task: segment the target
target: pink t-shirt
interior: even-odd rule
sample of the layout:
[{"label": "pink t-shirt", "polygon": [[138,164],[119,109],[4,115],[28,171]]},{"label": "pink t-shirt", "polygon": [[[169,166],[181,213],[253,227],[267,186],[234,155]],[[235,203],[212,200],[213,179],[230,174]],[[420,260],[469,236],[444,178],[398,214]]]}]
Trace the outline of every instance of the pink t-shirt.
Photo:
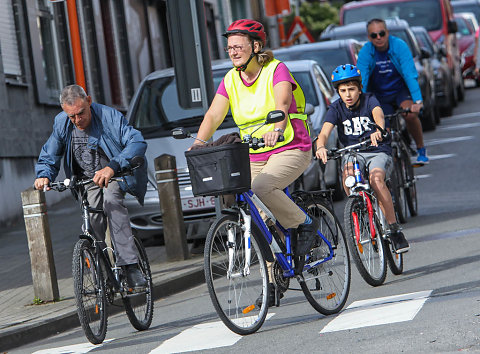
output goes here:
[{"label": "pink t-shirt", "polygon": [[[250,161],[266,161],[272,154],[291,149],[299,149],[303,151],[309,151],[311,148],[311,141],[303,120],[298,119],[291,119],[292,128],[294,129],[294,139],[288,144],[279,148],[267,152],[256,154],[250,154]],[[280,82],[286,81],[292,83],[292,91],[294,91],[297,87],[288,69],[284,63],[279,63],[274,73],[273,82],[273,86]],[[223,79],[218,88],[216,93],[222,95],[228,99],[229,97],[224,85],[224,81]],[[296,102],[292,92],[292,102],[287,113],[298,113]],[[254,82],[248,83],[241,77],[243,83],[248,87],[254,84]]]}]

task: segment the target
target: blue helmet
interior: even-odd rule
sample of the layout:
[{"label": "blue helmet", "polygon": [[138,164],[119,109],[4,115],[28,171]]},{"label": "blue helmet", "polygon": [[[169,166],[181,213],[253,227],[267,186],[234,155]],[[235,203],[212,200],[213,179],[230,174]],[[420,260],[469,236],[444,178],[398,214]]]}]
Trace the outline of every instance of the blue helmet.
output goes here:
[{"label": "blue helmet", "polygon": [[333,86],[337,89],[339,85],[345,82],[352,81],[356,81],[360,83],[362,82],[361,75],[359,69],[355,65],[349,64],[345,64],[337,67],[332,73],[331,79]]}]

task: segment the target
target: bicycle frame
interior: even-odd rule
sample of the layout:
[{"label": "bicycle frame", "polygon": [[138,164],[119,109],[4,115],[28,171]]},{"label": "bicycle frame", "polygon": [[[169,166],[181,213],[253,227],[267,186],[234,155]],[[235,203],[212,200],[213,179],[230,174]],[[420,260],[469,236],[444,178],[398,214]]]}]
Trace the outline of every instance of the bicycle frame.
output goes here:
[{"label": "bicycle frame", "polygon": [[[260,229],[271,250],[283,271],[283,276],[290,279],[296,275],[293,266],[293,261],[291,243],[291,233],[279,223],[268,208],[264,205],[256,195],[251,190],[237,195],[237,202],[244,202],[248,204],[250,208],[250,216],[240,207],[240,211],[245,222],[245,231],[244,236],[245,238],[246,262],[244,270],[245,275],[249,274],[251,242],[251,223],[252,219]],[[279,240],[277,241],[260,215],[257,205],[280,230],[285,236],[285,244]],[[316,232],[329,247],[329,256],[324,259],[316,261],[310,264],[304,264],[307,270],[333,258],[333,246],[320,231]],[[229,270],[233,267],[232,261],[234,249],[230,248],[229,253],[230,257]],[[228,235],[230,242],[233,242],[233,233]],[[287,188],[284,192],[291,198]],[[286,247],[284,252],[281,246]]]}]

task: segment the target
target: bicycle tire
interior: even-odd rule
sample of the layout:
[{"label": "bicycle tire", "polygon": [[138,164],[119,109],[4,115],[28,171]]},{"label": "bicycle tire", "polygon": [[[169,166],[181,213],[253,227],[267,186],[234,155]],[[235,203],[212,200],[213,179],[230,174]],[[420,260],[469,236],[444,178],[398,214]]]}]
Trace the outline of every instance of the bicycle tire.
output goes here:
[{"label": "bicycle tire", "polygon": [[410,160],[409,155],[406,151],[402,151],[401,158],[405,165],[405,173],[404,180],[406,183],[405,194],[408,207],[411,216],[413,217],[417,216],[418,212],[418,206],[416,186],[416,181],[413,167]]},{"label": "bicycle tire", "polygon": [[75,245],[73,253],[72,268],[75,298],[79,320],[86,337],[93,344],[99,344],[103,342],[105,338],[107,330],[107,303],[102,273],[95,260],[95,250],[90,241],[81,238]]},{"label": "bicycle tire", "polygon": [[[369,284],[373,286],[380,286],[386,279],[387,263],[384,251],[383,239],[377,222],[374,222],[375,231],[375,237],[373,241],[371,237],[370,224],[367,209],[364,200],[361,196],[349,197],[345,207],[344,218],[347,240],[353,260],[362,278]],[[359,233],[359,242],[357,246],[356,233],[356,226]]]},{"label": "bicycle tire", "polygon": [[391,271],[394,275],[399,275],[403,273],[403,254],[398,254],[396,253],[390,240],[385,240],[385,251],[387,258],[388,264]]},{"label": "bicycle tire", "polygon": [[[312,247],[307,256],[303,256],[302,260],[305,264],[300,283],[302,289],[308,301],[315,310],[325,315],[330,315],[339,312],[344,306],[349,294],[351,278],[351,270],[347,244],[343,230],[337,218],[330,208],[318,202],[307,205],[306,210],[309,215],[318,218],[320,222],[318,231],[330,242],[333,248],[333,256],[328,244],[319,237]],[[315,261],[328,258],[331,254],[333,257],[329,260],[321,263],[314,267],[308,267]]]},{"label": "bicycle tire", "polygon": [[147,285],[145,289],[134,294],[129,294],[123,298],[123,300],[127,315],[130,322],[134,328],[140,331],[146,330],[150,327],[153,317],[153,308],[154,306],[152,292],[153,286],[151,272],[149,263],[146,251],[142,243],[138,237],[134,236],[139,268],[143,275],[147,281]]},{"label": "bicycle tire", "polygon": [[408,207],[405,192],[405,178],[404,180],[405,171],[404,160],[394,157],[393,169],[390,178],[390,188],[392,196],[393,204],[397,219],[401,223],[406,223],[407,221]]},{"label": "bicycle tire", "polygon": [[[245,243],[243,239],[244,232],[242,229],[243,223],[238,215],[224,215],[216,220],[211,226],[207,235],[205,246],[204,263],[205,278],[210,297],[216,311],[223,323],[232,331],[241,335],[247,335],[256,332],[263,324],[267,316],[269,299],[268,282],[268,275],[264,256],[257,242],[257,237],[263,237],[252,222],[250,273],[245,275],[244,271],[245,259]],[[229,270],[229,254],[230,254],[233,277],[227,278]],[[227,237],[230,232],[230,241]]]}]

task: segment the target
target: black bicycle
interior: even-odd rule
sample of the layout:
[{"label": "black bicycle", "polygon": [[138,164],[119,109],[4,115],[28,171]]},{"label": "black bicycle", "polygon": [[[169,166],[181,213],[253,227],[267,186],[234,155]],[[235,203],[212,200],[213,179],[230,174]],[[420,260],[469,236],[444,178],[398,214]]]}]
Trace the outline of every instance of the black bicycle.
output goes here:
[{"label": "black bicycle", "polygon": [[[90,206],[87,200],[87,185],[93,183],[92,178],[79,180],[73,179],[50,183],[49,188],[60,192],[69,189],[78,195],[81,207],[83,221],[82,230],[73,252],[72,270],[75,296],[78,314],[81,325],[88,340],[94,344],[101,344],[105,338],[107,330],[107,318],[108,314],[107,303],[113,305],[115,300],[119,295],[123,301],[130,323],[138,330],[145,330],[150,327],[153,316],[152,280],[150,267],[145,249],[140,240],[134,236],[139,268],[147,281],[146,287],[141,289],[128,287],[124,269],[116,263],[114,244],[108,245],[105,241],[100,239],[93,233],[90,222],[90,213],[103,213],[103,209],[97,209]],[[124,176],[132,173],[133,169],[140,167],[141,163],[135,157],[131,162],[132,168],[120,175]],[[115,177],[110,180],[121,181],[122,177]]]},{"label": "black bicycle", "polygon": [[399,109],[393,114],[389,115],[385,115],[385,120],[390,120],[390,125],[392,140],[391,144],[392,148],[393,167],[392,178],[393,183],[391,188],[394,205],[398,220],[402,223],[406,223],[408,211],[412,217],[417,216],[417,203],[416,182],[412,163],[410,158],[411,154],[411,149],[405,140],[404,135],[405,128],[403,127],[405,124],[402,114],[409,113],[411,109]]}]

